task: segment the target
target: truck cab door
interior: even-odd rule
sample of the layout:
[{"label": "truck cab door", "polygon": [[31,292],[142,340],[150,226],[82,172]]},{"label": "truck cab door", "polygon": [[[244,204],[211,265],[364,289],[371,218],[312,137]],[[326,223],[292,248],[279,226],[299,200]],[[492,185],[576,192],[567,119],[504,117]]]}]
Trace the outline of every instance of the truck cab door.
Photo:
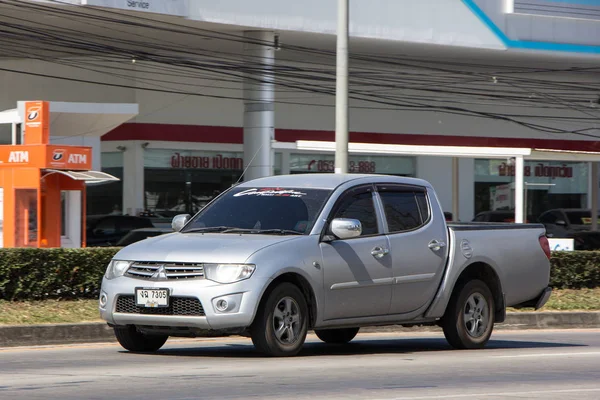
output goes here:
[{"label": "truck cab door", "polygon": [[324,320],[386,315],[388,314],[391,297],[392,267],[389,251],[389,242],[383,231],[383,225],[375,203],[373,186],[369,185],[351,189],[339,198],[328,219],[328,224],[335,218],[349,218],[359,220],[362,226],[361,236],[350,239],[334,239],[320,243],[323,260],[323,271],[325,299],[324,304]]},{"label": "truck cab door", "polygon": [[412,312],[425,305],[433,299],[441,281],[446,263],[448,251],[448,232],[443,214],[439,206],[434,193],[429,193],[426,187],[407,185],[377,185],[377,195],[381,202],[385,217],[385,228],[390,242],[393,277],[392,299],[391,303],[390,314],[402,314]]}]

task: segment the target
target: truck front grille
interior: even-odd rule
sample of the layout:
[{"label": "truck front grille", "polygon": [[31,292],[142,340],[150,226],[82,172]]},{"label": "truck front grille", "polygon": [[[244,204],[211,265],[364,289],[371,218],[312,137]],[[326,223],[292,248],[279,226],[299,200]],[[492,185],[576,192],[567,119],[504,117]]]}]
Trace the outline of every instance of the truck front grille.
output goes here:
[{"label": "truck front grille", "polygon": [[147,262],[135,262],[127,269],[126,276],[134,278],[149,280],[160,280],[199,279],[204,279],[204,271],[203,264],[195,263],[169,263]]},{"label": "truck front grille", "polygon": [[149,307],[141,307],[136,305],[134,295],[121,295],[117,298],[116,307],[116,313],[141,314],[164,315],[200,316],[204,316],[205,315],[202,304],[197,298],[183,297],[170,297],[168,307],[157,308]]}]

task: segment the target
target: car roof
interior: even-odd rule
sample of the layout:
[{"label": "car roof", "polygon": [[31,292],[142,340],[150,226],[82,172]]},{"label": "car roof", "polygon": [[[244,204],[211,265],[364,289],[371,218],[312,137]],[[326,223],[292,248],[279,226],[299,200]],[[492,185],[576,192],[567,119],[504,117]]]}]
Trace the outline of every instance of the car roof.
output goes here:
[{"label": "car roof", "polygon": [[278,187],[301,188],[329,189],[332,190],[345,183],[355,180],[367,180],[371,179],[374,181],[385,181],[391,183],[421,185],[430,186],[427,182],[421,179],[377,174],[343,174],[321,173],[307,174],[280,175],[254,179],[240,184],[238,187]]}]

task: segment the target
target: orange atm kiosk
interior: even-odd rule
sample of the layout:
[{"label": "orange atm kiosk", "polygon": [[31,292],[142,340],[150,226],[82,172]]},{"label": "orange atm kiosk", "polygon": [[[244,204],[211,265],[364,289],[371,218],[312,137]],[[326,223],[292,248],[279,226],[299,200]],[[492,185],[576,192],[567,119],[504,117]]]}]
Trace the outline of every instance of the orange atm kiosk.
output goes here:
[{"label": "orange atm kiosk", "polygon": [[0,247],[64,247],[66,238],[65,231],[69,226],[72,230],[70,247],[85,247],[85,199],[86,183],[118,180],[107,174],[96,171],[90,171],[92,163],[92,148],[49,144],[49,103],[43,101],[25,102],[25,111],[24,130],[22,144],[0,145]]}]

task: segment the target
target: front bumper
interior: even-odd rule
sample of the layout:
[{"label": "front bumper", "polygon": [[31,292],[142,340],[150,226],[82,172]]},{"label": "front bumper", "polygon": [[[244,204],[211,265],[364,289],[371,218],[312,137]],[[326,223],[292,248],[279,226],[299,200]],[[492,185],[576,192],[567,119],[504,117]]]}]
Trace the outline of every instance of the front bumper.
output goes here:
[{"label": "front bumper", "polygon": [[[161,327],[171,327],[190,328],[200,330],[219,330],[235,328],[246,328],[251,324],[263,289],[268,282],[263,282],[257,277],[231,284],[220,284],[204,279],[150,281],[122,276],[111,280],[103,279],[100,297],[106,296],[106,304],[99,306],[101,318],[111,325],[131,325]],[[122,305],[117,313],[117,299],[121,296],[131,297],[136,295],[134,290],[139,287],[150,288],[168,288],[171,300],[178,299],[192,300],[197,299],[201,303],[202,312],[195,315],[166,315],[141,313],[150,310],[140,310],[136,307],[130,307],[124,311]],[[224,297],[235,305],[229,311],[219,312],[215,306],[216,301]],[[151,310],[161,312],[163,310]]]}]

